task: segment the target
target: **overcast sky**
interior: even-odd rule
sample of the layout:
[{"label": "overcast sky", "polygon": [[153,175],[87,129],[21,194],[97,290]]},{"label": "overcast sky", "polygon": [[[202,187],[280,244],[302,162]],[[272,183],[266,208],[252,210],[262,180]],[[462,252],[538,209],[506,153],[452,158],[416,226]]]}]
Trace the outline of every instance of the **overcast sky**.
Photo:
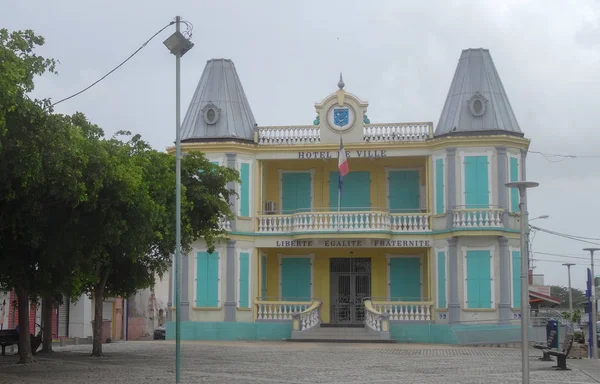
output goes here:
[{"label": "overcast sky", "polygon": [[[182,114],[186,109],[207,59],[227,57],[234,61],[258,125],[311,124],[315,116],[314,103],[333,91],[342,70],[347,90],[368,101],[371,122],[438,121],[462,48],[489,48],[523,132],[532,140],[531,151],[593,157],[569,159],[545,157],[531,153],[528,157],[527,179],[540,182],[540,187],[529,194],[530,217],[549,214],[550,218],[533,222],[543,228],[591,238],[600,238],[598,222],[600,187],[600,0],[560,0],[398,1],[312,1],[254,0],[250,1],[60,0],[49,2],[38,0],[4,1],[0,15],[0,26],[10,30],[31,29],[47,38],[41,53],[60,60],[59,76],[46,76],[37,82],[36,96],[58,100],[88,86],[136,50],[147,39],[179,14],[194,25],[192,40],[196,47],[182,58]],[[81,111],[110,134],[120,129],[139,133],[160,150],[174,142],[174,58],[161,43],[174,29],[168,28],[123,67],[89,91],[56,107],[61,114]],[[566,262],[573,262],[573,286],[584,289],[589,259],[581,249],[591,245],[541,233],[534,236],[533,251],[575,256],[579,259],[535,254],[535,273],[544,273],[548,284],[567,285]]]}]

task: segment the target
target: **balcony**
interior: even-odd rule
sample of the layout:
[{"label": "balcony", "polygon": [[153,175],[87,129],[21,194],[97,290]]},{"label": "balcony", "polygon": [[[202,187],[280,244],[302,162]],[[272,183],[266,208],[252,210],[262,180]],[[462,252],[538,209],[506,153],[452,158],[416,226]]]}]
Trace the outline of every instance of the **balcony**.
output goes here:
[{"label": "balcony", "polygon": [[309,232],[313,233],[342,232],[381,232],[404,233],[427,232],[431,231],[430,214],[417,212],[412,213],[392,213],[381,210],[348,212],[318,211],[302,212],[287,214],[278,213],[268,214],[263,213],[258,216],[258,233],[298,233]]},{"label": "balcony", "polygon": [[504,223],[503,218],[504,210],[498,207],[472,208],[459,207],[452,211],[453,219],[453,228],[463,228],[467,229],[478,228],[504,228]]},{"label": "balcony", "polygon": [[[416,123],[402,123],[368,124],[363,125],[363,142],[422,142],[433,136],[433,124],[425,122],[418,122]],[[299,126],[266,126],[257,128],[256,142],[262,146],[288,145],[309,144],[316,144],[321,143],[320,126],[316,125],[301,125]]]}]

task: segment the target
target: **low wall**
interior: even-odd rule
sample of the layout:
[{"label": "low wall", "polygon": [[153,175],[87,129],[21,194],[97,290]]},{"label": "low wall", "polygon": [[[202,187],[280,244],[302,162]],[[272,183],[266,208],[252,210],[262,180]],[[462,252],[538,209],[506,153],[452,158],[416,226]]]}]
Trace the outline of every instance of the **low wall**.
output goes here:
[{"label": "low wall", "polygon": [[145,335],[146,321],[144,317],[130,317],[128,320],[128,340],[137,340]]},{"label": "low wall", "polygon": [[[292,322],[286,322],[244,323],[240,322],[181,322],[181,340],[279,340],[291,338],[292,326]],[[166,325],[166,340],[175,340],[175,322],[168,322]]]}]

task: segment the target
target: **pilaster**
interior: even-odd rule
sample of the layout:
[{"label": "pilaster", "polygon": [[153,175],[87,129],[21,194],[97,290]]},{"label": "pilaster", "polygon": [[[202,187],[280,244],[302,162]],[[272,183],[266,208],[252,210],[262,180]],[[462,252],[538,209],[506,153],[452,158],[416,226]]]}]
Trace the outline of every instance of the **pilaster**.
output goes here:
[{"label": "pilaster", "polygon": [[508,238],[500,236],[502,237],[498,237],[499,249],[499,274],[500,290],[499,315],[501,324],[508,324],[512,318],[511,311],[511,299],[510,295],[511,291],[510,266],[508,244]]},{"label": "pilaster", "polygon": [[236,241],[228,239],[226,247],[227,258],[226,267],[226,299],[224,304],[225,314],[225,322],[236,322],[236,311],[237,307],[236,298],[236,290],[235,261]]},{"label": "pilaster", "polygon": [[507,189],[505,185],[508,181],[507,165],[508,161],[506,147],[496,147],[497,159],[498,187],[497,185],[498,197],[498,203],[499,207],[503,209],[503,223],[505,228],[509,227],[508,226],[508,213],[509,211],[507,195]]},{"label": "pilaster", "polygon": [[448,285],[449,289],[448,312],[448,323],[456,323],[460,321],[460,304],[458,296],[458,260],[457,249],[458,237],[453,237],[447,240],[448,244]]},{"label": "pilaster", "polygon": [[452,229],[453,225],[453,212],[456,208],[457,201],[456,194],[456,150],[455,146],[450,148],[446,148],[446,188],[447,203],[446,212],[446,229],[448,230]]},{"label": "pilaster", "polygon": [[[231,231],[236,231],[236,227],[238,212],[238,201],[236,196],[230,196],[230,200],[229,203],[232,211],[234,215],[234,219],[230,222]],[[227,167],[235,170],[237,162],[236,160],[237,156],[236,153],[226,153],[226,163]],[[231,182],[226,185],[229,190],[236,190],[236,182]]]}]

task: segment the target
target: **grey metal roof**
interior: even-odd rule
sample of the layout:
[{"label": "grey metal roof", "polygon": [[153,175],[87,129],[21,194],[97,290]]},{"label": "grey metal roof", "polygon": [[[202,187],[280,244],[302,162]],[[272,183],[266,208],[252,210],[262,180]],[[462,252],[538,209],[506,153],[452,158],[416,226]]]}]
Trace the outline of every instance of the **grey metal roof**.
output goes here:
[{"label": "grey metal roof", "polygon": [[462,134],[474,133],[481,134],[512,134],[522,136],[522,133],[488,49],[467,49],[462,51],[434,136],[449,134],[456,132]]},{"label": "grey metal roof", "polygon": [[[255,120],[233,62],[228,59],[212,59],[207,61],[206,65],[183,121],[181,129],[181,140],[208,139],[221,139],[232,138],[246,140],[253,140]],[[212,118],[217,117],[215,122]]]}]

